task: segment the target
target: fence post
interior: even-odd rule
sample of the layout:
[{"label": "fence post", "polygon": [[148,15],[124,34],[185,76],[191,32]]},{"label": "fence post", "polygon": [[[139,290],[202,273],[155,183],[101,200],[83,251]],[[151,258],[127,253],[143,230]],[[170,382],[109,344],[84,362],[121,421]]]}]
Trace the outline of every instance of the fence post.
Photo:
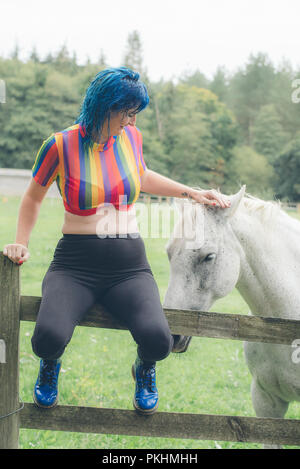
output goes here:
[{"label": "fence post", "polygon": [[[0,417],[15,411],[20,407],[19,398],[19,337],[20,319],[19,315],[20,307],[20,268],[1,252],[0,253],[0,335],[1,343],[0,370]],[[0,449],[17,449],[19,437],[19,411],[9,416],[0,419]]]}]

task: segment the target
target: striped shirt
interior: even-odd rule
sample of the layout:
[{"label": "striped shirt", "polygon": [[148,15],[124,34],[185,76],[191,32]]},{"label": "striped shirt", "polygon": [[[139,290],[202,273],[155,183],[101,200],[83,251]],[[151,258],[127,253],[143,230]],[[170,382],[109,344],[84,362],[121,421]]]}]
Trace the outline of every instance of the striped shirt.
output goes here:
[{"label": "striped shirt", "polygon": [[66,129],[54,134],[44,141],[37,154],[32,170],[32,175],[35,181],[45,187],[49,187],[55,180],[65,208],[68,212],[78,215],[91,215],[96,213],[99,206],[113,204],[117,210],[128,210],[135,202],[139,196],[141,184],[141,176],[147,168],[143,158],[142,143],[142,134],[135,126],[126,126],[119,136],[111,136],[105,144],[94,143],[92,148],[85,145],[85,128],[80,124],[76,124]]}]

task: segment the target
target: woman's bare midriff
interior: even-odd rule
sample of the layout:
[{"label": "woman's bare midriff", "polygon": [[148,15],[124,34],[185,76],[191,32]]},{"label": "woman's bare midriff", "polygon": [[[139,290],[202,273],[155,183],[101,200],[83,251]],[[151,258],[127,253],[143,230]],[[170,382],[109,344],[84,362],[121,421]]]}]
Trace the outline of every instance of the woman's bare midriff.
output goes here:
[{"label": "woman's bare midriff", "polygon": [[96,214],[88,216],[81,216],[73,214],[65,210],[64,222],[62,229],[62,234],[96,234],[101,235],[133,233],[138,233],[139,231],[136,216],[135,206],[134,205],[127,211],[119,211],[112,204],[98,208]]}]

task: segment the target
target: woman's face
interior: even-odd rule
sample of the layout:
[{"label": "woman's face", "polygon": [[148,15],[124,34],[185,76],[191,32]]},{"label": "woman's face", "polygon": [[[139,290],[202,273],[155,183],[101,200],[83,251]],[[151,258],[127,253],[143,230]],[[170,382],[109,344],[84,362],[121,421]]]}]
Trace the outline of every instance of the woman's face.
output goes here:
[{"label": "woman's face", "polygon": [[102,131],[102,136],[101,140],[106,139],[110,136],[120,135],[125,126],[130,125],[134,126],[136,123],[136,115],[134,109],[129,109],[131,110],[125,111],[111,112],[109,125],[108,129],[108,119],[105,120]]}]

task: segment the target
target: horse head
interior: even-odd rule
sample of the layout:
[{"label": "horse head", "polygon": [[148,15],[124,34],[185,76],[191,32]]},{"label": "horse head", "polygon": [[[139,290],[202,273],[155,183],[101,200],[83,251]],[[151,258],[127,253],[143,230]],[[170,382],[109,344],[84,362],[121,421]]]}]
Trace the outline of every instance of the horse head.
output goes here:
[{"label": "horse head", "polygon": [[[213,207],[180,199],[175,202],[179,211],[179,217],[172,234],[166,246],[167,253],[170,265],[170,278],[163,304],[164,308],[208,311],[216,300],[225,296],[233,290],[239,278],[240,266],[240,249],[229,223],[236,212],[245,193],[245,186],[243,186],[238,193],[230,196],[231,206],[225,209],[218,207]],[[174,336],[174,352],[185,351],[191,338],[183,336]]]}]

